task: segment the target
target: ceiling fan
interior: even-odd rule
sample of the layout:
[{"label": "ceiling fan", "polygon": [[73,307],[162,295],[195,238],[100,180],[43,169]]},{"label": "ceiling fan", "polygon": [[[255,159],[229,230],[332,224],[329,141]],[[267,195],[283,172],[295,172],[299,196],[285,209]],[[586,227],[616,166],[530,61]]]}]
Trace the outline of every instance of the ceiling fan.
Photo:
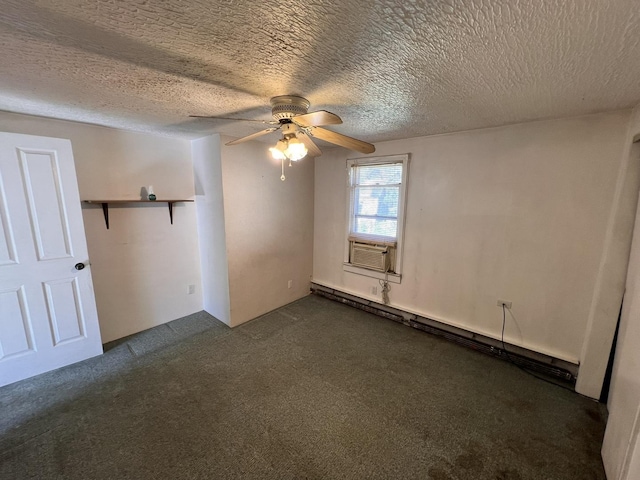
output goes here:
[{"label": "ceiling fan", "polygon": [[244,119],[224,117],[191,115],[190,117],[229,120],[235,120],[259,122],[273,126],[266,129],[227,143],[226,145],[235,145],[280,130],[283,135],[275,146],[269,149],[275,159],[284,161],[286,159],[295,161],[300,160],[308,154],[313,157],[321,156],[321,152],[311,138],[317,138],[336,145],[363,153],[373,153],[375,149],[374,145],[321,127],[328,125],[342,124],[340,117],[327,111],[323,110],[308,113],[310,102],[303,97],[291,95],[284,95],[271,98],[272,115],[275,120],[269,121]]}]

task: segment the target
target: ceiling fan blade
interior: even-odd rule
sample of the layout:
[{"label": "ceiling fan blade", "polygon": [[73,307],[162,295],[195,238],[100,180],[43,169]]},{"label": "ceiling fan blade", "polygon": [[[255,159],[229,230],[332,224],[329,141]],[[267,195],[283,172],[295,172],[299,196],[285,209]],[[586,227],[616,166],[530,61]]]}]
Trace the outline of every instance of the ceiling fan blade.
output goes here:
[{"label": "ceiling fan blade", "polygon": [[316,127],[309,129],[309,134],[312,136],[331,143],[366,154],[375,152],[375,146],[369,143],[322,128]]},{"label": "ceiling fan blade", "polygon": [[189,115],[189,117],[194,118],[198,118],[218,120],[235,120],[240,121],[255,122],[274,125],[280,123],[276,121],[256,120],[252,119],[234,118],[229,117],[211,116],[193,115]]},{"label": "ceiling fan blade", "polygon": [[248,141],[253,139],[278,130],[281,127],[272,127],[255,133],[238,139],[227,143],[224,145],[230,146],[238,144],[243,142]]},{"label": "ceiling fan blade", "polygon": [[319,149],[310,137],[303,131],[297,131],[296,137],[302,141],[306,147],[308,151],[308,156],[315,157],[319,157],[322,153],[320,149]]},{"label": "ceiling fan blade", "polygon": [[318,111],[292,117],[291,120],[298,125],[303,127],[341,124],[342,122],[340,117],[330,112],[323,110]]}]

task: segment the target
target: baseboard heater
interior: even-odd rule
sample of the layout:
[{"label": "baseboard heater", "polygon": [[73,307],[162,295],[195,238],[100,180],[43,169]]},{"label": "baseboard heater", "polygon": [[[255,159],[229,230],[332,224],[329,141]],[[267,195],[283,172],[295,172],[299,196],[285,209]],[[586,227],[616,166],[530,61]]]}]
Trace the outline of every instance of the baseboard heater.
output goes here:
[{"label": "baseboard heater", "polygon": [[528,370],[548,376],[571,386],[575,386],[578,370],[578,365],[515,345],[505,344],[507,352],[502,348],[502,343],[498,340],[455,327],[392,307],[349,294],[315,283],[311,283],[311,289],[312,293],[362,310],[403,324],[446,339],[453,342],[483,353],[512,362]]}]

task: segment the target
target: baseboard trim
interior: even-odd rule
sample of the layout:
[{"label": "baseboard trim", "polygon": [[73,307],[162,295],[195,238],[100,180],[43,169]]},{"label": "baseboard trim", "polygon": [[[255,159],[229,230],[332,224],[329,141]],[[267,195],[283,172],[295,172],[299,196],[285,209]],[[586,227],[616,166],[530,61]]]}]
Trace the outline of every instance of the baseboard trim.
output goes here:
[{"label": "baseboard trim", "polygon": [[406,325],[446,339],[453,342],[483,353],[512,362],[522,367],[554,378],[575,387],[579,366],[570,362],[505,342],[507,352],[503,349],[502,344],[499,340],[445,324],[441,322],[369,300],[312,282],[311,287],[312,293]]}]

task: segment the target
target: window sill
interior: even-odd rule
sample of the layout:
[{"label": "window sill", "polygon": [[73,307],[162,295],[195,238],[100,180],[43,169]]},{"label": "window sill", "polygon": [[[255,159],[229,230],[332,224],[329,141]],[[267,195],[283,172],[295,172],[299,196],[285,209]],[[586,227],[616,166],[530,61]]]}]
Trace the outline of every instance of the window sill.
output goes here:
[{"label": "window sill", "polygon": [[[343,263],[343,271],[369,277],[374,278],[381,280],[385,280],[385,273],[380,272],[361,267],[355,266],[348,263]],[[390,273],[386,275],[389,283],[400,284],[401,282],[402,274]]]}]

